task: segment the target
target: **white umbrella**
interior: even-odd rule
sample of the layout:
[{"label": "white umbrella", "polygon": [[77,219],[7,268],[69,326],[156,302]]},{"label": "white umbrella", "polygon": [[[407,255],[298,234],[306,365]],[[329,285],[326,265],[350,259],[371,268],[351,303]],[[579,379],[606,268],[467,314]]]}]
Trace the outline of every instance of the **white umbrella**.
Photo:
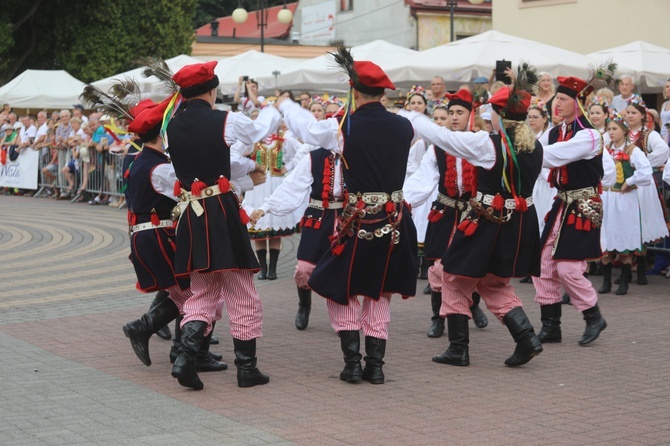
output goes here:
[{"label": "white umbrella", "polygon": [[71,109],[73,105],[80,102],[79,97],[83,90],[85,84],[64,71],[60,70],[25,70],[24,72],[0,88],[0,103],[8,103],[14,108],[39,109]]},{"label": "white umbrella", "polygon": [[498,60],[512,61],[514,70],[520,61],[528,62],[535,66],[539,72],[546,71],[553,76],[572,76],[587,77],[589,65],[596,61],[590,57],[552,46],[495,31],[488,31],[477,35],[420,52],[411,57],[400,59],[386,71],[389,76],[398,86],[408,86],[414,83],[427,83],[436,75],[442,76],[447,83],[447,88],[454,89],[478,76],[489,77]]},{"label": "white umbrella", "polygon": [[670,49],[665,48],[642,41],[635,41],[628,44],[621,46],[603,50],[589,54],[589,56],[602,59],[608,58],[612,58],[619,66],[618,70],[619,74],[629,74],[635,77],[636,85],[650,92],[660,92],[668,78],[670,74]]}]

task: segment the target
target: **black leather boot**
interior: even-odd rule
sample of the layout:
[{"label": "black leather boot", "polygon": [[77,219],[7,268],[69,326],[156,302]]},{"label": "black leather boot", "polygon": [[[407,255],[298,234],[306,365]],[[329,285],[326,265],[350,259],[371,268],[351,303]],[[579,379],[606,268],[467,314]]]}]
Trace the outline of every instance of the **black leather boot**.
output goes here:
[{"label": "black leather boot", "polygon": [[612,283],[611,279],[612,273],[612,264],[610,263],[603,266],[603,282],[602,286],[598,289],[598,293],[603,294],[611,292]]},{"label": "black leather boot", "polygon": [[428,269],[430,265],[429,261],[423,255],[419,255],[419,274],[418,278],[422,280],[426,280],[428,277]]},{"label": "black leather boot", "polygon": [[586,322],[586,328],[583,335],[578,342],[581,345],[586,345],[594,341],[607,326],[605,319],[601,315],[600,311],[597,305],[582,312],[584,319]]},{"label": "black leather boot", "polygon": [[300,330],[304,330],[308,326],[312,300],[311,297],[312,289],[304,289],[298,287],[299,307],[296,316],[295,320],[295,324],[296,328]]},{"label": "black leather boot", "polygon": [[[164,290],[160,290],[156,293],[155,297],[150,306],[150,310],[154,306],[166,299],[169,299],[169,292]],[[155,334],[159,337],[166,340],[171,340],[172,336],[169,326],[166,323],[166,325],[157,330]]]},{"label": "black leather boot", "polygon": [[561,324],[562,308],[561,302],[549,305],[541,305],[541,317],[542,327],[537,336],[541,343],[560,343],[562,340]]},{"label": "black leather boot", "polygon": [[482,310],[479,305],[481,300],[480,294],[474,291],[472,295],[473,304],[470,308],[473,320],[475,324],[478,328],[485,328],[488,324],[488,319]]},{"label": "black leather boot", "polygon": [[269,249],[270,257],[270,261],[268,269],[267,280],[276,280],[277,278],[276,269],[280,250],[276,249]]},{"label": "black leather boot", "polygon": [[430,284],[427,284],[423,290],[422,291],[424,295],[430,295],[432,291]]},{"label": "black leather boot", "polygon": [[365,336],[365,345],[366,355],[364,359],[366,363],[365,367],[363,370],[363,380],[370,382],[372,384],[383,384],[385,377],[382,368],[384,364],[383,359],[385,355],[386,344],[386,340],[369,336]]},{"label": "black leather boot", "polygon": [[459,366],[469,366],[469,319],[467,315],[455,314],[447,316],[448,337],[450,343],[448,349],[443,353],[432,358],[432,361],[438,363]]},{"label": "black leather boot", "polygon": [[569,295],[566,293],[564,293],[562,297],[561,302],[562,305],[567,305],[565,304],[571,305],[571,303]]},{"label": "black leather boot", "polygon": [[647,259],[646,254],[641,256],[637,257],[637,284],[642,285],[647,285],[648,281],[646,276],[647,266]]},{"label": "black leather boot", "polygon": [[345,366],[340,375],[340,379],[352,383],[357,383],[361,381],[363,377],[363,373],[361,365],[362,356],[360,353],[360,332],[357,330],[349,330],[347,331],[340,331],[338,334],[341,341],[341,348],[344,356]]},{"label": "black leather boot", "polygon": [[[183,315],[180,315],[175,321],[175,330],[174,328],[175,335],[173,341],[173,345],[171,348],[169,356],[172,364],[176,361],[179,353],[178,351],[181,344],[181,323],[183,319]],[[222,355],[214,353],[215,352],[208,351],[208,355],[215,361],[222,361]],[[210,338],[209,345],[213,344],[212,343]]]},{"label": "black leather boot", "polygon": [[[621,279],[618,287],[615,293],[617,295],[626,295],[629,288],[629,283],[632,278],[631,264],[621,264]],[[639,270],[638,272],[638,278],[639,276]],[[638,266],[639,269],[639,263]]]},{"label": "black leather boot", "polygon": [[136,355],[145,365],[150,366],[151,362],[149,351],[149,340],[152,334],[179,316],[179,311],[174,302],[170,299],[166,299],[153,307],[139,319],[124,325],[123,330],[126,336],[130,339],[131,345]]},{"label": "black leather boot", "polygon": [[431,338],[437,338],[442,336],[444,332],[445,326],[445,319],[440,316],[440,309],[442,302],[442,297],[440,291],[431,291],[431,304],[433,315],[431,319],[432,323],[426,335]]},{"label": "black leather boot", "polygon": [[268,375],[263,374],[257,367],[256,346],[256,339],[253,339],[245,341],[233,338],[234,348],[236,357],[235,362],[237,369],[237,374],[238,386],[243,388],[266,384],[271,380]]},{"label": "black leather boot", "polygon": [[258,280],[267,280],[267,258],[266,260],[267,253],[267,249],[256,250],[257,257],[261,268],[257,276]]},{"label": "black leather boot", "polygon": [[504,363],[509,366],[517,366],[525,364],[544,350],[541,343],[535,334],[532,325],[528,319],[522,307],[516,307],[510,311],[503,317],[503,321],[512,335],[517,345],[513,354]]},{"label": "black leather boot", "polygon": [[213,359],[209,351],[210,343],[212,336],[215,323],[212,324],[212,329],[209,334],[205,336],[196,357],[196,368],[197,372],[205,372],[222,371],[227,369],[227,364],[218,360]]},{"label": "black leather boot", "polygon": [[195,390],[200,390],[204,388],[204,385],[198,376],[196,368],[196,358],[203,342],[205,332],[207,328],[207,323],[203,321],[189,321],[182,327],[181,344],[179,350],[179,354],[172,368],[172,376],[178,379],[180,385],[191,388]]}]

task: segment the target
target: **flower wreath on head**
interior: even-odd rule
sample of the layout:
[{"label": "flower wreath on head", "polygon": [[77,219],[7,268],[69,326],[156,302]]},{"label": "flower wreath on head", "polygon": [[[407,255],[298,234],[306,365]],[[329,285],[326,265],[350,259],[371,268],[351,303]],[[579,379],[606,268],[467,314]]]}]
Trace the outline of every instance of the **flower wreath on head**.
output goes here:
[{"label": "flower wreath on head", "polygon": [[326,102],[325,100],[325,104],[326,106],[332,103],[335,104],[336,104],[340,107],[342,107],[344,104],[343,100],[336,96],[331,96]]},{"label": "flower wreath on head", "polygon": [[537,97],[532,97],[531,100],[528,110],[535,109],[539,111],[546,117],[549,115],[548,110],[545,103],[540,99]]},{"label": "flower wreath on head", "polygon": [[637,94],[633,94],[631,98],[627,100],[628,105],[636,105],[641,107],[645,109],[646,111],[647,107],[645,103],[641,97]]},{"label": "flower wreath on head", "polygon": [[427,104],[427,95],[426,90],[422,87],[418,85],[413,85],[407,94],[406,99],[408,103],[413,96],[418,95],[422,97]]},{"label": "flower wreath on head", "polygon": [[446,97],[442,97],[444,98],[441,98],[436,101],[434,106],[433,109],[436,109],[441,108],[447,110],[448,108],[449,101]]},{"label": "flower wreath on head", "polygon": [[310,99],[309,108],[310,110],[313,104],[320,104],[324,109],[326,105],[326,100],[324,100],[324,98],[320,96],[315,95]]},{"label": "flower wreath on head", "polygon": [[595,96],[591,98],[589,107],[590,109],[590,106],[597,105],[601,106],[604,110],[610,106],[610,105],[604,97],[600,96]]}]

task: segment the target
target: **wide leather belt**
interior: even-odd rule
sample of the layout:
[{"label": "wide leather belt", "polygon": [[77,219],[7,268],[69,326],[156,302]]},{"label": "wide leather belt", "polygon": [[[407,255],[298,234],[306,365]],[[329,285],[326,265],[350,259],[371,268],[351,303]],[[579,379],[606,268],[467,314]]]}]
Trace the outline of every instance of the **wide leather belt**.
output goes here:
[{"label": "wide leather belt", "polygon": [[468,206],[468,202],[459,199],[455,199],[438,192],[437,201],[447,206],[461,211],[465,211]]},{"label": "wide leather belt", "polygon": [[[478,201],[489,206],[492,206],[495,195],[486,194],[480,193],[482,192],[477,192],[476,199]],[[510,210],[516,210],[516,204],[515,200],[510,198],[511,199],[505,199],[503,207]],[[527,207],[533,206],[533,197],[531,196],[525,198],[526,203]]]},{"label": "wide leather belt", "polygon": [[390,200],[395,203],[400,203],[404,201],[404,195],[402,190],[398,190],[391,193],[390,195],[384,192],[372,192],[352,194],[349,195],[349,203],[352,204],[358,203],[359,199],[368,205],[384,204]]},{"label": "wide leather belt", "polygon": [[151,229],[155,229],[173,226],[173,221],[169,219],[165,220],[160,220],[159,224],[155,225],[150,222],[142,223],[135,225],[131,226],[130,230],[132,234],[133,233],[137,232]]},{"label": "wide leather belt", "polygon": [[562,191],[557,191],[557,197],[569,205],[573,202],[582,199],[586,199],[594,197],[599,195],[596,187],[587,187],[581,189]]},{"label": "wide leather belt", "polygon": [[[320,210],[324,210],[323,203],[321,200],[318,200],[310,198],[309,204],[309,208],[310,207]],[[341,209],[343,208],[345,203],[342,201],[330,201],[329,200],[327,209]]]},{"label": "wide leather belt", "polygon": [[[181,203],[186,205],[190,204],[197,216],[201,216],[204,212],[204,210],[198,201],[198,200],[218,195],[223,193],[219,187],[217,183],[213,185],[203,189],[200,195],[196,196],[191,193],[191,192],[181,188],[181,193],[179,197]],[[230,190],[225,193],[231,192],[235,193],[232,183],[230,185]],[[180,210],[183,212],[183,209]]]}]

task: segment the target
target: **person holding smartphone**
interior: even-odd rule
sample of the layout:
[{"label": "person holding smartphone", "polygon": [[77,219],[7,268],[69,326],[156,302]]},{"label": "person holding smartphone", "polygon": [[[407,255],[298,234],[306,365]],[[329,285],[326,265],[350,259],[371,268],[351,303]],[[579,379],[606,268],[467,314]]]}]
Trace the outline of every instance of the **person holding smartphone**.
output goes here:
[{"label": "person holding smartphone", "polygon": [[234,95],[234,102],[240,105],[240,109],[245,115],[249,116],[254,109],[259,109],[265,100],[265,96],[258,96],[258,82],[248,76],[240,76],[238,86]]}]

